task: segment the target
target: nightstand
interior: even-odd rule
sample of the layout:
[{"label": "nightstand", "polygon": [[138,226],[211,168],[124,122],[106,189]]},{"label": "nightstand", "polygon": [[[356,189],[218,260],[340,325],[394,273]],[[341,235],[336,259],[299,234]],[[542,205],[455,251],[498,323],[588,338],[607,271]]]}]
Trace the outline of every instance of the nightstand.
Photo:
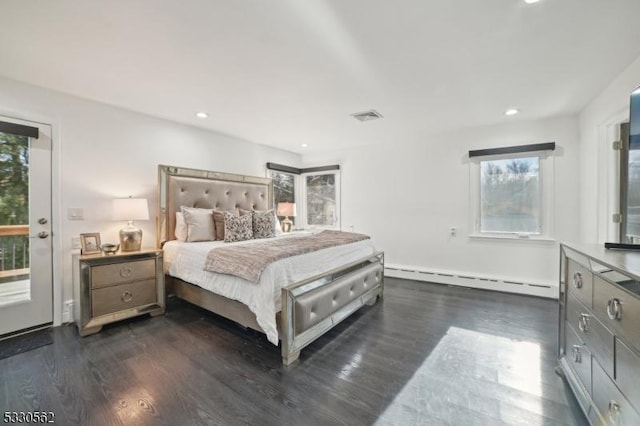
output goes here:
[{"label": "nightstand", "polygon": [[165,313],[165,292],[163,266],[163,254],[161,250],[153,249],[119,253],[112,255],[73,255],[74,295],[74,318],[81,336],[86,336],[100,331],[103,325],[124,319],[149,313],[152,317]]}]

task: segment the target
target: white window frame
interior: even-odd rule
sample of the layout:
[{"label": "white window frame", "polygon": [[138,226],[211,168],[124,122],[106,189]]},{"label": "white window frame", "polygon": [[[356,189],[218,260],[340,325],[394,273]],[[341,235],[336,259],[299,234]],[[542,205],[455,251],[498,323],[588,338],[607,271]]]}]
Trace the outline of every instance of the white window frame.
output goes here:
[{"label": "white window frame", "polygon": [[[296,216],[291,218],[294,223],[294,230],[332,229],[341,230],[341,172],[340,168],[331,170],[303,172],[299,174],[272,169],[266,167],[266,177],[271,178],[271,172],[286,174],[294,177],[294,194],[296,206]],[[307,193],[306,176],[317,176],[319,175],[334,175],[336,191],[336,222],[333,226],[311,225],[307,224]],[[273,209],[277,209],[277,205],[274,205]]]},{"label": "white window frame", "polygon": [[[469,158],[470,169],[470,232],[469,236],[473,238],[491,238],[496,239],[546,241],[555,241],[553,237],[554,185],[555,164],[553,151],[549,150],[542,151],[531,151],[505,154],[485,155]],[[494,232],[482,232],[480,228],[481,208],[481,162],[497,160],[525,158],[539,157],[539,174],[541,197],[541,228],[540,233]]]}]

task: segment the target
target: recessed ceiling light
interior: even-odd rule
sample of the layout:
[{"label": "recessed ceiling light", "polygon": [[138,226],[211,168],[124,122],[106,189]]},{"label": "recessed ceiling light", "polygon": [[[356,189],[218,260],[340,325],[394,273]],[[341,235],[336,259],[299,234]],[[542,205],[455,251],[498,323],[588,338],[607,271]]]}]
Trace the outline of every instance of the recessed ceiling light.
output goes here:
[{"label": "recessed ceiling light", "polygon": [[304,143],[300,145],[302,146],[300,147],[304,148],[308,147],[308,144]]},{"label": "recessed ceiling light", "polygon": [[527,3],[528,4],[536,3],[540,0],[524,0],[526,4]]},{"label": "recessed ceiling light", "polygon": [[519,110],[517,109],[507,109],[504,114],[508,116],[510,116],[515,115],[519,113]]},{"label": "recessed ceiling light", "polygon": [[208,113],[204,112],[197,112],[196,115],[199,118],[208,118]]}]

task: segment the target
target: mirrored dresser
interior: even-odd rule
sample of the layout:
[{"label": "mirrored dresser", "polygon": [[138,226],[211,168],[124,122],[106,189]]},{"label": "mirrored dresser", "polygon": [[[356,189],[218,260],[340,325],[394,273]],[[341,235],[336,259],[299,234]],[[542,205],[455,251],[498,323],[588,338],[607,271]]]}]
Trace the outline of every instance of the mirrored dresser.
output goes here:
[{"label": "mirrored dresser", "polygon": [[74,318],[81,336],[86,336],[100,331],[103,325],[135,316],[146,314],[153,316],[162,315],[165,310],[165,293],[163,267],[163,251],[155,249],[150,249],[133,252],[127,252],[110,255],[73,255],[74,279]]},{"label": "mirrored dresser", "polygon": [[608,250],[601,245],[575,244],[560,244],[559,343],[559,369],[570,385],[586,416],[592,425],[640,425],[640,251],[630,250]]}]

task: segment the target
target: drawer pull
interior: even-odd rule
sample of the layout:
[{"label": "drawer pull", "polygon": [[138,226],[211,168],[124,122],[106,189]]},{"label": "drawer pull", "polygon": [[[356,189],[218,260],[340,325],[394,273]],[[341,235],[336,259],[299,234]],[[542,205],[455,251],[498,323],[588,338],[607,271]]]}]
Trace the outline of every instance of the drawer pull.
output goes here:
[{"label": "drawer pull", "polygon": [[622,312],[621,305],[620,301],[616,298],[612,298],[608,300],[607,305],[607,313],[608,317],[612,320],[621,320],[622,316]]},{"label": "drawer pull", "polygon": [[573,361],[576,363],[580,363],[582,362],[582,358],[580,349],[581,349],[579,345],[573,345],[572,350]]},{"label": "drawer pull", "polygon": [[609,419],[613,425],[618,425],[619,421],[620,413],[620,408],[618,403],[613,400],[609,401],[608,412]]},{"label": "drawer pull", "polygon": [[133,298],[133,294],[129,291],[124,291],[121,296],[121,300],[126,303],[126,302],[130,302]]},{"label": "drawer pull", "polygon": [[585,332],[589,331],[588,321],[589,315],[587,314],[582,313],[579,315],[578,322],[578,327],[581,332]]},{"label": "drawer pull", "polygon": [[132,269],[129,267],[124,267],[122,268],[121,268],[119,273],[122,278],[127,278],[131,277],[132,273]]},{"label": "drawer pull", "polygon": [[573,283],[574,287],[578,289],[582,288],[583,284],[582,274],[581,273],[576,271],[573,275]]}]

